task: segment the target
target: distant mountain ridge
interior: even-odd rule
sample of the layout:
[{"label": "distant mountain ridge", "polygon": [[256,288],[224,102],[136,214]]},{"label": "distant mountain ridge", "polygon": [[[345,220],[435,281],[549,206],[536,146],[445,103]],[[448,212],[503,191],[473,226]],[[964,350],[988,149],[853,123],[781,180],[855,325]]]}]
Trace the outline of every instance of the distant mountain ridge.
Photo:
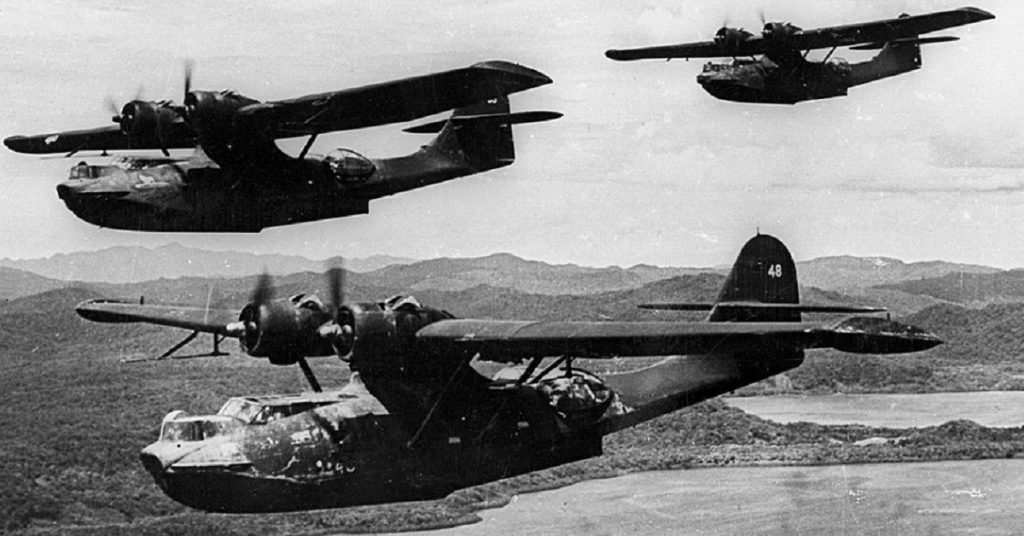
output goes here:
[{"label": "distant mountain ridge", "polygon": [[[313,260],[300,256],[273,254],[260,254],[232,251],[214,251],[187,247],[173,243],[153,248],[130,246],[117,246],[96,251],[54,255],[46,258],[20,260],[16,259],[0,259],[0,267],[14,268],[61,281],[92,281],[110,283],[130,283],[165,278],[192,277],[236,277],[267,272],[278,275],[307,271],[320,272],[335,263],[337,259]],[[344,265],[348,270],[358,272],[372,271],[391,264],[414,262],[412,259],[382,255],[377,255],[366,258],[345,259]]]},{"label": "distant mountain ridge", "polygon": [[890,284],[904,281],[938,277],[948,274],[990,274],[1004,271],[998,268],[969,264],[952,263],[943,261],[930,261],[906,263],[898,259],[883,257],[832,256],[813,259],[797,263],[800,284],[804,285],[847,292],[857,288],[864,288]]},{"label": "distant mountain ridge", "polygon": [[[418,261],[407,258],[380,255],[362,259],[343,259],[346,270],[355,273],[352,278],[372,287],[399,288],[405,291],[460,291],[483,285],[510,289],[529,294],[560,295],[582,295],[636,289],[648,283],[680,276],[707,273],[725,275],[729,268],[660,267],[640,264],[625,269],[617,266],[593,267],[527,260],[505,252],[474,258],[443,258]],[[49,258],[24,260],[0,259],[0,266],[21,271],[21,275],[1,276],[0,298],[17,297],[61,286],[61,282],[78,281],[117,284],[186,277],[230,279],[255,275],[266,271],[276,276],[307,272],[322,273],[326,267],[337,265],[341,258],[318,261],[299,256],[206,250],[171,244],[151,249],[139,247],[115,247],[97,251],[55,255]],[[801,286],[837,291],[877,302],[898,298],[901,305],[896,310],[915,310],[935,302],[956,301],[941,293],[891,286],[906,282],[941,277],[987,276],[1008,273],[992,267],[938,261],[907,263],[893,258],[838,256],[818,258],[797,263]],[[51,279],[47,281],[27,277],[26,272]]]}]

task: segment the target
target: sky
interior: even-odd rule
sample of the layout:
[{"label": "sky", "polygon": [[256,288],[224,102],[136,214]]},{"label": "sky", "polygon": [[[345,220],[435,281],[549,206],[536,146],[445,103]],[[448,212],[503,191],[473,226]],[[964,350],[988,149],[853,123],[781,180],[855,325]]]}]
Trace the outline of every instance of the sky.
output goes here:
[{"label": "sky", "polygon": [[[612,62],[603,50],[709,39],[723,23],[758,31],[761,17],[812,28],[962,7],[959,2],[942,0],[862,1],[849,0],[617,1],[309,1],[300,3],[206,0],[185,3],[102,0],[20,2],[0,0],[0,112],[0,135],[30,134],[109,125],[108,95],[121,104],[141,92],[146,99],[181,99],[183,62],[195,61],[194,89],[231,89],[260,100],[283,99],[460,67],[487,60],[510,60],[547,73],[555,83],[511,96],[513,110],[557,110],[565,116],[554,122],[515,126],[517,160],[512,166],[370,202],[370,214],[270,229],[257,234],[142,233],[98,228],[76,218],[57,197],[55,187],[78,159],[44,159],[0,149],[0,257],[28,258],[121,245],[157,246],[172,243],[208,249],[293,254],[315,259],[335,256],[472,257],[505,251],[528,259],[596,266],[617,265],[711,266],[731,263],[743,242],[758,230],[782,238],[798,260],[832,255],[885,256],[910,261],[939,259],[1009,268],[1024,266],[1024,101],[1024,72],[1014,54],[1024,48],[1024,3],[1003,0],[977,6],[995,13],[997,19],[947,31],[962,40],[923,47],[923,70],[851,89],[848,97],[783,106],[741,104],[715,100],[695,83],[703,60]],[[429,138],[401,132],[402,124],[321,136],[312,151],[346,147],[373,158],[410,154]],[[835,54],[851,61],[867,60],[872,53],[842,50]]]}]

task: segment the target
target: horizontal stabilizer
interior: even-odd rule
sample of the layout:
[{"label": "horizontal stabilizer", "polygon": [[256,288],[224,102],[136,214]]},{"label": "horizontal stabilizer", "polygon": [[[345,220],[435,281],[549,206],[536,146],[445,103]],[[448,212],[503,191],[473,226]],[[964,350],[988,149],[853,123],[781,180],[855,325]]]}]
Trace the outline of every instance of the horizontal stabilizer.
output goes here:
[{"label": "horizontal stabilizer", "polygon": [[881,50],[888,42],[895,45],[904,44],[929,44],[954,41],[959,40],[959,37],[953,36],[937,36],[933,37],[916,37],[896,39],[884,42],[876,42],[849,47],[853,50]]},{"label": "horizontal stabilizer", "polygon": [[404,132],[413,133],[439,133],[449,121],[456,124],[480,121],[492,121],[500,125],[530,123],[548,121],[562,117],[562,113],[547,111],[524,112],[454,116],[447,119],[423,124],[403,129]]},{"label": "horizontal stabilizer", "polygon": [[805,313],[845,313],[852,314],[884,312],[884,308],[864,306],[818,305],[783,303],[737,302],[727,302],[723,303],[662,303],[640,304],[639,308],[654,310],[694,311],[708,311],[714,309],[732,308],[754,310],[781,310]]}]

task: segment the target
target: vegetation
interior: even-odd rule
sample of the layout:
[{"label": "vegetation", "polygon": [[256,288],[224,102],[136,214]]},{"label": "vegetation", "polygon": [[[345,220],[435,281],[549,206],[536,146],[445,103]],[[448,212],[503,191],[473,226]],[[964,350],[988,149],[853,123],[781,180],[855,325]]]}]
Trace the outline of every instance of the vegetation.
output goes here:
[{"label": "vegetation", "polygon": [[[305,388],[301,373],[293,367],[279,369],[245,356],[124,365],[120,360],[154,355],[176,343],[185,333],[141,325],[105,326],[82,321],[71,309],[78,301],[101,296],[145,297],[150,300],[234,308],[244,302],[255,282],[252,277],[231,280],[183,279],[53,290],[0,304],[0,368],[0,532],[110,534],[260,533],[303,534],[419,529],[473,522],[479,509],[504,504],[512,495],[636,471],[738,465],[852,463],[1006,457],[1024,453],[1024,428],[990,429],[962,421],[925,429],[884,429],[859,426],[783,425],[759,419],[714,401],[683,410],[606,438],[604,456],[459,491],[442,500],[274,515],[217,515],[192,511],[164,496],[138,462],[138,450],[155,439],[160,418],[174,408],[200,413],[214,412],[226,398],[243,393],[295,392]],[[904,319],[940,334],[948,343],[928,353],[893,357],[861,356],[831,352],[808,353],[806,364],[783,377],[746,388],[741,393],[802,392],[914,392],[1024,388],[1024,365],[1019,348],[1024,335],[1024,304],[995,304],[977,310],[941,303]],[[660,281],[635,289],[578,296],[547,296],[485,286],[416,292],[419,299],[465,316],[547,319],[681,319],[681,314],[637,310],[636,302],[711,300],[723,276],[705,273]],[[374,299],[406,290],[355,276],[349,280],[348,295],[355,299]],[[319,274],[305,273],[278,278],[280,296],[322,287]],[[348,372],[336,359],[312,362],[324,384],[338,383]],[[614,360],[585,364],[598,372],[640,366],[652,360]],[[853,303],[846,295],[812,290],[804,294],[816,303]],[[207,350],[210,338],[202,336],[183,352]]]}]

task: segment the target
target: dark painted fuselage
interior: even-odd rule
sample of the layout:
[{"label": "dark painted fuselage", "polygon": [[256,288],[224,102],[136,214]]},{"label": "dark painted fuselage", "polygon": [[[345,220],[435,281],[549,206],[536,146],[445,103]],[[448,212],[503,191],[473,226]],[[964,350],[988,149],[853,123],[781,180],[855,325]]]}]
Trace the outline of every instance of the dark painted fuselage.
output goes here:
[{"label": "dark painted fuselage", "polygon": [[639,371],[605,376],[602,380],[615,394],[615,402],[582,416],[559,411],[548,393],[536,383],[519,385],[509,379],[492,381],[468,367],[452,381],[413,381],[355,376],[341,391],[341,401],[264,424],[251,424],[226,435],[191,443],[157,442],[143,450],[142,462],[163,490],[175,500],[197,509],[226,512],[262,512],[335,507],[442,497],[457,489],[600,455],[603,436],[798,366],[804,357],[802,351],[752,355],[711,355],[674,357]]},{"label": "dark painted fuselage", "polygon": [[502,166],[512,162],[492,161],[480,166],[429,145],[412,155],[398,158],[371,160],[347,151],[341,157],[359,166],[330,168],[330,156],[283,160],[275,166],[244,170],[244,180],[202,157],[182,162],[139,165],[80,166],[72,167],[72,177],[57,186],[58,195],[79,218],[99,226],[120,229],[165,232],[259,232],[262,228],[368,213],[370,200]]},{"label": "dark painted fuselage", "polygon": [[807,62],[798,54],[789,53],[767,54],[758,59],[735,59],[731,64],[707,62],[697,79],[698,83],[710,94],[722,100],[751,103],[792,104],[804,101],[846,96],[849,88],[918,69],[921,64],[919,46],[913,43],[897,44],[885,44],[880,53],[869,61],[852,64],[838,58],[823,62]]}]

